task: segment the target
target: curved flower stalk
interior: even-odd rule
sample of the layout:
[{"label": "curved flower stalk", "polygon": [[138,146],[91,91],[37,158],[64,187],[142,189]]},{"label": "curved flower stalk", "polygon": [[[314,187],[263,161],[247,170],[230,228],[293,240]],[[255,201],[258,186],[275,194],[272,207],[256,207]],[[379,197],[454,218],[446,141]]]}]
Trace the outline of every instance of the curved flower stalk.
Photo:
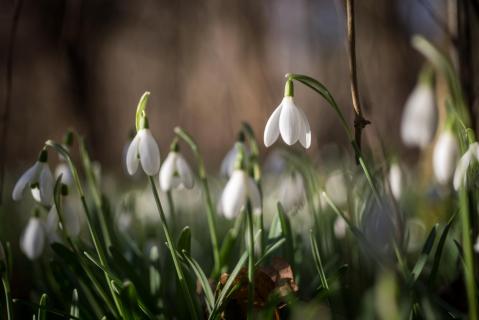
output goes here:
[{"label": "curved flower stalk", "polygon": [[143,170],[148,176],[152,176],[158,173],[160,169],[160,154],[158,145],[149,128],[148,120],[144,111],[149,95],[149,91],[142,96],[140,101],[139,108],[141,107],[140,116],[137,115],[137,132],[128,149],[126,157],[126,162],[127,170],[130,175],[134,175],[138,168],[139,164],[141,164]]},{"label": "curved flower stalk", "polygon": [[283,207],[286,212],[293,211],[298,209],[302,207],[305,201],[305,192],[306,194],[305,183],[303,178],[300,173],[292,172],[283,177],[281,181],[278,192],[278,196]]},{"label": "curved flower stalk", "polygon": [[48,154],[45,149],[40,152],[37,162],[23,174],[15,185],[12,195],[13,200],[17,201],[22,199],[25,190],[28,186],[31,190],[32,195],[35,200],[45,206],[50,206],[53,199],[53,188],[54,182],[52,173],[47,162],[48,158]]},{"label": "curved flower stalk", "polygon": [[174,141],[171,146],[170,152],[161,167],[159,177],[160,186],[163,191],[169,191],[172,189],[181,188],[185,188],[189,189],[193,188],[194,184],[194,176],[192,171],[189,165],[182,155],[179,151],[179,146],[177,141]]},{"label": "curved flower stalk", "polygon": [[454,173],[453,182],[454,189],[457,191],[462,187],[465,187],[467,184],[467,175],[469,168],[474,161],[479,161],[479,144],[476,142],[472,142],[469,146],[466,152],[462,156],[458,162],[457,166]]},{"label": "curved flower stalk", "polygon": [[426,68],[421,73],[419,81],[407,100],[404,108],[401,125],[401,137],[404,143],[408,146],[417,146],[424,149],[432,140],[434,136],[437,124],[437,109],[435,103],[434,93],[431,82],[432,82],[432,74],[430,69]]},{"label": "curved flower stalk", "polygon": [[294,90],[292,79],[287,79],[285,87],[285,94],[283,99],[278,107],[274,111],[267,122],[264,132],[264,143],[266,147],[270,146],[277,140],[280,135],[285,143],[289,145],[294,145],[298,140],[304,148],[309,148],[311,144],[311,132],[308,120],[305,114],[300,108],[296,106],[293,100]]},{"label": "curved flower stalk", "polygon": [[451,129],[447,129],[441,133],[436,143],[433,154],[433,168],[436,179],[440,184],[444,185],[448,184],[452,180],[454,173],[458,156],[459,151],[459,147],[458,142],[454,134]]},{"label": "curved flower stalk", "polygon": [[233,219],[237,217],[243,209],[245,209],[249,199],[250,202],[254,213],[259,213],[261,210],[260,196],[259,191],[253,179],[249,176],[247,172],[242,169],[236,169],[227,183],[221,196],[219,207],[222,214],[228,219]]},{"label": "curved flower stalk", "polygon": [[30,219],[21,236],[20,243],[20,247],[22,251],[30,260],[34,260],[38,258],[42,253],[44,248],[45,240],[45,232],[44,225],[40,218],[36,216],[32,216]]},{"label": "curved flower stalk", "polygon": [[403,190],[404,184],[403,177],[403,173],[401,168],[397,162],[396,162],[392,164],[391,165],[389,171],[389,183],[391,190],[391,192],[395,200],[398,201],[400,200]]}]

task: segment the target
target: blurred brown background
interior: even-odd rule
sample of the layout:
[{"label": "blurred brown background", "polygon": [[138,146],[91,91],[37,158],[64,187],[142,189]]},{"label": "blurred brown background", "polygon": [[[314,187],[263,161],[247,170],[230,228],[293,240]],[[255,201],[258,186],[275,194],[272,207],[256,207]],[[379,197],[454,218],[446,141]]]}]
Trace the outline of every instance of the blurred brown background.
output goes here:
[{"label": "blurred brown background", "polygon": [[[197,139],[210,167],[216,166],[232,143],[242,121],[249,121],[261,140],[266,120],[282,98],[285,72],[308,74],[322,81],[332,92],[352,120],[345,32],[344,10],[342,0],[252,0],[172,1],[54,0],[32,1],[25,0],[21,11],[14,54],[12,104],[12,111],[9,123],[8,155],[2,154],[7,157],[7,166],[16,172],[31,163],[47,137],[59,140],[67,128],[74,127],[87,136],[95,160],[100,160],[107,171],[120,169],[122,149],[133,125],[137,100],[146,89],[152,92],[149,108],[150,123],[165,155],[176,125],[182,126]],[[442,25],[446,20],[446,0],[356,0],[357,45],[360,88],[367,115],[382,138],[390,142],[391,148],[402,148],[398,130],[402,106],[414,84],[422,59],[410,46],[410,37],[419,32],[441,45],[446,43]],[[319,144],[329,142],[348,143],[334,115],[319,96],[297,85],[296,89],[297,103],[303,107],[310,120],[314,136],[313,149]],[[5,59],[13,10],[13,0],[1,0],[0,5],[0,83],[3,109]]]}]

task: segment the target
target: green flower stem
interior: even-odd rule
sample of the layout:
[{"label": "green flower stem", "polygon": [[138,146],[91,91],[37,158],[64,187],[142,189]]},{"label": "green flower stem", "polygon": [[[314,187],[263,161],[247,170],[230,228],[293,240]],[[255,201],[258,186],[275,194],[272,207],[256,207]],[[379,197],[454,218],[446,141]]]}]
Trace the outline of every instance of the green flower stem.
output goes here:
[{"label": "green flower stem", "polygon": [[474,271],[474,255],[472,245],[471,232],[469,213],[469,204],[467,191],[463,187],[460,191],[460,206],[461,208],[460,213],[462,229],[462,237],[464,257],[464,263],[465,283],[467,294],[469,313],[469,320],[477,320],[478,318],[477,294],[476,289]]},{"label": "green flower stem", "polygon": [[168,246],[176,271],[177,275],[184,298],[186,300],[188,307],[190,311],[190,315],[192,319],[198,319],[198,317],[194,303],[185,278],[177,255],[176,248],[175,244],[171,236],[170,232],[168,228],[166,219],[156,187],[154,177],[149,176],[150,183],[157,207],[161,219],[161,223],[164,231]]},{"label": "green flower stem", "polygon": [[7,319],[9,320],[13,320],[13,315],[12,300],[10,286],[9,280],[7,272],[4,272],[3,277],[2,275],[2,280],[4,291],[6,305],[7,313]]},{"label": "green flower stem", "polygon": [[[106,269],[107,261],[105,253],[100,245],[99,239],[96,233],[93,228],[92,217],[86,201],[85,195],[79,177],[78,173],[75,166],[72,161],[69,153],[64,147],[57,143],[51,140],[49,140],[44,144],[52,148],[63,156],[66,160],[70,168],[77,189],[80,196],[81,202],[85,213],[87,218],[87,223],[94,247],[97,253],[102,267]],[[105,278],[119,314],[123,319],[123,307],[120,301],[113,288],[110,277],[106,271],[104,274]]]},{"label": "green flower stem", "polygon": [[248,231],[249,240],[248,253],[248,297],[247,320],[253,320],[254,293],[254,265],[255,267],[254,260],[254,234],[253,219],[252,212],[250,204],[248,204],[246,212],[247,213]]},{"label": "green flower stem", "polygon": [[167,192],[167,196],[168,206],[170,214],[170,226],[173,231],[176,230],[176,223],[175,208],[174,204],[173,197],[171,190],[170,190],[168,191]]},{"label": "green flower stem", "polygon": [[195,157],[197,161],[198,169],[198,174],[199,178],[203,191],[203,195],[206,203],[207,215],[208,226],[213,250],[214,266],[211,276],[214,278],[218,277],[222,265],[220,257],[220,253],[217,236],[216,218],[216,214],[209,189],[203,158],[202,158],[197,145],[194,141],[191,136],[186,133],[182,128],[176,127],[174,130],[176,135],[187,143],[193,152]]},{"label": "green flower stem", "polygon": [[259,229],[263,231],[260,238],[260,256],[264,255],[265,248],[266,238],[266,232],[264,232],[263,195],[261,184],[261,169],[259,161],[259,149],[254,132],[252,128],[248,123],[244,122],[242,125],[242,129],[248,139],[250,150],[251,151],[250,158],[250,163],[251,169],[253,173],[253,178],[257,186],[260,193],[261,207],[261,211],[258,218],[259,222]]},{"label": "green flower stem", "polygon": [[105,218],[105,212],[103,208],[103,205],[101,196],[101,192],[99,191],[98,182],[95,177],[90,158],[88,153],[86,149],[85,143],[83,137],[79,136],[80,148],[80,152],[88,183],[91,194],[92,195],[99,219],[100,226],[107,251],[112,245],[111,237],[109,228]]}]

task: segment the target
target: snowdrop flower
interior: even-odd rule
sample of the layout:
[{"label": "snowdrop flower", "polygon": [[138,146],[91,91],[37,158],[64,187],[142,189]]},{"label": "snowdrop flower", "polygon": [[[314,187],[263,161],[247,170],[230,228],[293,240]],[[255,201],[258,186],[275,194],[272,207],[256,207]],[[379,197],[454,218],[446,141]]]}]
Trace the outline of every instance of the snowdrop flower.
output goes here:
[{"label": "snowdrop flower", "polygon": [[455,168],[459,150],[458,143],[456,138],[451,130],[445,130],[439,137],[436,143],[433,154],[433,166],[434,172],[436,179],[439,183],[444,185],[450,182],[453,176]]},{"label": "snowdrop flower", "polygon": [[467,173],[470,166],[474,159],[477,161],[479,160],[479,143],[475,142],[469,145],[468,149],[462,156],[458,162],[457,166],[454,173],[453,182],[454,189],[457,191],[459,190],[461,186],[465,186],[467,182]]},{"label": "snowdrop flower", "polygon": [[63,161],[59,163],[55,169],[55,177],[57,178],[61,175],[62,177],[61,182],[66,185],[71,186],[73,183],[73,176],[71,172],[70,168],[66,162]]},{"label": "snowdrop flower", "polygon": [[130,175],[134,175],[137,170],[140,163],[144,172],[148,175],[152,176],[158,173],[160,169],[160,154],[157,142],[151,133],[146,115],[143,115],[139,129],[129,146],[126,157],[127,170]]},{"label": "snowdrop flower", "polygon": [[239,132],[237,140],[234,145],[228,152],[224,158],[221,164],[220,170],[220,174],[224,177],[225,177],[229,178],[234,170],[235,168],[235,162],[239,152],[239,148],[242,148],[248,155],[248,151],[244,142],[245,142],[245,137],[243,132]]},{"label": "snowdrop flower", "polygon": [[39,218],[35,216],[32,216],[29,221],[21,237],[20,242],[20,247],[23,252],[30,260],[34,260],[40,256],[43,251],[45,240],[45,232],[43,224]]},{"label": "snowdrop flower", "polygon": [[60,222],[56,206],[52,206],[48,214],[47,219],[46,230],[50,233],[54,234],[59,227],[64,228],[69,237],[77,237],[80,233],[81,225],[79,216],[73,207],[69,204],[68,199],[65,198],[64,201],[62,220],[63,220],[63,224]]},{"label": "snowdrop flower", "polygon": [[299,140],[302,146],[306,148],[309,148],[311,144],[311,132],[309,123],[304,113],[300,108],[296,106],[293,100],[294,92],[292,80],[288,79],[285,86],[285,95],[281,103],[274,111],[267,122],[264,132],[264,143],[266,147],[270,146],[277,140],[280,135],[286,144],[291,145],[295,144]]},{"label": "snowdrop flower", "polygon": [[339,216],[335,219],[334,226],[334,233],[336,238],[338,239],[342,239],[345,237],[348,226],[346,220],[343,218]]},{"label": "snowdrop flower", "polygon": [[183,187],[190,189],[194,186],[194,177],[189,165],[184,158],[179,152],[179,147],[177,141],[174,141],[171,147],[171,150],[161,168],[159,178],[160,186],[163,191],[169,191],[174,188]]},{"label": "snowdrop flower", "polygon": [[298,209],[303,205],[305,198],[305,190],[304,181],[301,175],[293,172],[282,179],[280,183],[279,189],[278,196],[283,207],[286,211],[290,211]]},{"label": "snowdrop flower", "polygon": [[46,206],[50,206],[52,202],[53,196],[54,179],[47,162],[48,158],[48,153],[44,148],[41,152],[36,163],[25,172],[20,178],[16,184],[12,193],[12,198],[16,201],[22,199],[25,189],[29,186],[33,197],[36,201]]},{"label": "snowdrop flower", "polygon": [[257,214],[261,212],[261,202],[259,189],[254,181],[245,170],[244,157],[244,150],[241,148],[236,160],[235,169],[225,187],[221,196],[219,204],[219,210],[226,218],[231,219],[235,218],[240,214],[241,210],[245,208],[249,199],[253,212]]},{"label": "snowdrop flower", "polygon": [[394,163],[390,166],[389,175],[389,182],[392,194],[394,198],[398,201],[401,197],[403,189],[403,174],[399,164],[395,163]]},{"label": "snowdrop flower", "polygon": [[408,146],[417,146],[424,149],[433,139],[437,123],[437,110],[434,99],[434,93],[429,78],[426,82],[423,75],[423,79],[416,86],[406,102],[403,113],[401,125],[401,136],[404,143]]}]

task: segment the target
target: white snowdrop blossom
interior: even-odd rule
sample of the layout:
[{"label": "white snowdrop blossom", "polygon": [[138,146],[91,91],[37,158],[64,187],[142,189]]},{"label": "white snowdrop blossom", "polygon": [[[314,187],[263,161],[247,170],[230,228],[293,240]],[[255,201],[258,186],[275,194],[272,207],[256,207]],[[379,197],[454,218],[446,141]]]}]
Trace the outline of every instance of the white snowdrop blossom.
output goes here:
[{"label": "white snowdrop blossom", "polygon": [[52,206],[48,214],[47,219],[47,232],[51,232],[53,233],[57,231],[58,227],[65,228],[65,230],[70,237],[77,237],[80,233],[81,225],[80,218],[73,206],[69,205],[65,198],[63,209],[63,213],[62,218],[64,225],[60,223],[58,214],[56,206]]},{"label": "white snowdrop blossom", "polygon": [[279,106],[274,111],[267,122],[264,132],[264,143],[266,147],[270,146],[277,140],[280,135],[286,144],[291,145],[295,144],[299,140],[302,146],[306,148],[309,148],[311,144],[311,132],[309,122],[301,108],[296,106],[293,100],[293,87],[292,80],[288,80],[285,89],[285,95]]},{"label": "white snowdrop blossom", "polygon": [[73,183],[73,176],[68,164],[63,161],[59,163],[55,169],[55,178],[58,178],[61,174],[62,176],[61,182],[66,185],[71,186]]},{"label": "white snowdrop blossom", "polygon": [[280,183],[278,193],[278,197],[285,211],[290,211],[295,210],[301,207],[304,203],[305,197],[305,193],[304,180],[300,174],[293,173],[283,177]]},{"label": "white snowdrop blossom", "polygon": [[160,182],[160,186],[163,191],[168,191],[174,188],[179,188],[184,187],[188,189],[193,188],[194,184],[194,176],[192,171],[190,167],[184,158],[179,152],[175,151],[170,151],[160,170],[159,180]]},{"label": "white snowdrop blossom", "polygon": [[241,148],[246,152],[244,153],[249,154],[249,152],[244,142],[242,141],[237,141],[235,144],[228,152],[225,156],[221,164],[220,171],[221,176],[229,178],[234,170],[235,168],[235,162],[239,152],[239,148]]},{"label": "white snowdrop blossom", "polygon": [[403,173],[398,163],[394,163],[390,166],[389,175],[389,182],[392,194],[395,199],[398,200],[400,199],[402,194],[404,182],[403,179]]},{"label": "white snowdrop blossom", "polygon": [[444,185],[450,183],[454,173],[458,156],[459,148],[457,140],[452,131],[446,129],[439,137],[436,143],[433,154],[433,166],[434,172],[436,179],[439,183]]},{"label": "white snowdrop blossom", "polygon": [[31,217],[21,236],[20,243],[20,247],[23,252],[30,260],[34,260],[39,257],[42,253],[44,248],[45,240],[45,232],[43,222],[37,217]]},{"label": "white snowdrop blossom", "polygon": [[474,247],[474,251],[477,253],[479,253],[479,236],[478,236],[475,242]]},{"label": "white snowdrop blossom", "polygon": [[479,161],[479,143],[475,142],[469,145],[468,149],[462,156],[458,162],[457,166],[454,173],[453,182],[454,189],[457,191],[459,190],[461,186],[465,186],[467,182],[467,173],[470,166],[473,160]]},{"label": "white snowdrop blossom", "polygon": [[406,102],[403,113],[401,125],[401,137],[404,143],[408,146],[417,146],[424,149],[432,140],[434,136],[437,124],[437,110],[434,99],[434,93],[431,86],[429,84],[419,83],[413,91]]},{"label": "white snowdrop blossom", "polygon": [[147,127],[146,127],[139,130],[129,146],[126,157],[126,162],[128,173],[133,176],[137,170],[140,163],[144,172],[148,175],[152,176],[158,173],[160,169],[160,154],[157,142]]},{"label": "white snowdrop blossom", "polygon": [[334,226],[334,233],[336,238],[338,239],[342,239],[345,237],[348,226],[346,220],[343,218],[339,216],[335,219]]},{"label": "white snowdrop blossom", "polygon": [[219,206],[219,210],[227,219],[232,219],[238,216],[249,200],[251,204],[254,213],[259,213],[261,210],[261,203],[259,190],[253,179],[242,169],[235,169],[225,187],[221,196]]},{"label": "white snowdrop blossom", "polygon": [[26,188],[30,188],[33,198],[38,202],[46,206],[50,206],[53,199],[53,195],[54,179],[47,162],[47,154],[45,149],[40,154],[38,161],[23,174],[17,182],[13,190],[12,195],[13,200],[18,201],[22,199]]}]

